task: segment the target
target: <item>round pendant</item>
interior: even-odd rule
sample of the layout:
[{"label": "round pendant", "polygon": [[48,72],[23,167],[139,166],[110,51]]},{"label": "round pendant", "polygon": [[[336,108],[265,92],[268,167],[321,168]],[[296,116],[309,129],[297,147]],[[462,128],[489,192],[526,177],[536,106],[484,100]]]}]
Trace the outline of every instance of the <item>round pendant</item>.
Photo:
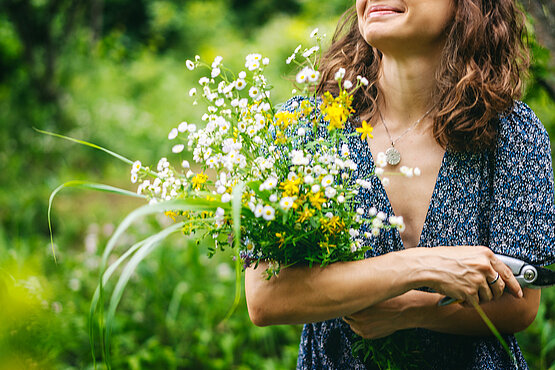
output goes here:
[{"label": "round pendant", "polygon": [[393,147],[391,147],[385,152],[386,156],[387,163],[393,166],[397,165],[400,161],[401,160],[401,156],[399,151]]}]

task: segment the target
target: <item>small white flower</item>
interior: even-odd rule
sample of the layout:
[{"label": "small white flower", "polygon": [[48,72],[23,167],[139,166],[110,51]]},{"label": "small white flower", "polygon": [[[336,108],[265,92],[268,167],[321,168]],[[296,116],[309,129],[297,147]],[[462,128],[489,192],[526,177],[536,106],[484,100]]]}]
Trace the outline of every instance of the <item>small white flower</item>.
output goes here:
[{"label": "small white flower", "polygon": [[418,177],[419,176],[421,175],[421,170],[417,167],[415,167],[414,170],[414,175]]},{"label": "small white flower", "polygon": [[245,71],[240,71],[238,75],[239,79],[245,79],[247,75]]},{"label": "small white flower", "polygon": [[318,35],[319,30],[320,29],[316,28],[311,32],[310,37],[311,38],[313,38]]},{"label": "small white flower", "polygon": [[283,210],[288,211],[293,206],[294,202],[294,198],[290,197],[283,197],[280,202],[280,206]]},{"label": "small white flower", "polygon": [[344,88],[347,89],[347,90],[352,88],[353,86],[352,82],[349,80],[345,80],[343,84]]},{"label": "small white flower", "polygon": [[187,60],[186,62],[186,66],[190,71],[191,69],[191,71],[195,69],[195,64],[191,60]]},{"label": "small white flower", "polygon": [[323,187],[327,187],[333,184],[334,180],[333,176],[331,175],[327,175],[322,179],[321,183]]},{"label": "small white flower", "polygon": [[314,182],[314,177],[310,175],[306,175],[304,178],[304,182],[309,185],[313,184]]},{"label": "small white flower", "polygon": [[266,66],[270,63],[270,62],[269,58],[265,58],[262,60],[262,64]]},{"label": "small white flower", "polygon": [[382,220],[378,218],[375,218],[372,220],[372,224],[373,228],[379,228],[383,226],[383,224]]},{"label": "small white flower", "polygon": [[183,160],[181,165],[182,167],[187,169],[190,168],[190,164],[187,160]]},{"label": "small white flower", "polygon": [[339,195],[337,198],[337,202],[341,204],[342,203],[344,203],[345,199],[346,198],[342,195]]},{"label": "small white flower", "polygon": [[254,212],[255,217],[257,217],[257,218],[262,216],[263,210],[264,208],[262,204],[257,204],[255,208],[253,214]]},{"label": "small white flower", "polygon": [[220,56],[216,56],[212,64],[212,68],[214,68],[218,67],[221,63],[221,62],[223,59],[224,58]]},{"label": "small white flower", "polygon": [[383,168],[379,167],[375,168],[375,172],[374,170],[375,175],[379,176],[383,175],[385,171],[384,170]]},{"label": "small white flower", "polygon": [[352,238],[358,237],[360,234],[358,230],[353,229],[349,229],[349,233]]},{"label": "small white flower", "polygon": [[272,190],[277,186],[278,180],[278,179],[272,176],[271,176],[260,186],[260,190]]},{"label": "small white flower", "polygon": [[288,65],[295,59],[296,55],[294,52],[293,54],[286,59],[286,64],[288,64]]},{"label": "small white flower", "polygon": [[371,230],[373,236],[375,237],[379,236],[380,232],[379,228],[373,228],[372,231]]},{"label": "small white flower", "polygon": [[369,82],[367,78],[363,77],[360,80],[361,85],[366,86],[370,85],[369,84]]},{"label": "small white flower", "polygon": [[270,194],[269,200],[274,203],[277,202],[278,198],[277,194],[272,194],[271,196]]},{"label": "small white flower", "polygon": [[132,173],[131,176],[131,181],[132,183],[136,183],[138,179],[138,177],[137,173]]},{"label": "small white flower", "polygon": [[303,136],[305,136],[306,132],[304,128],[302,127],[301,127],[297,130],[297,134],[302,137]]},{"label": "small white flower", "polygon": [[140,161],[136,160],[132,165],[132,168],[131,173],[136,173],[140,170],[142,165]]},{"label": "small white flower", "polygon": [[332,187],[327,187],[325,191],[325,196],[328,198],[333,198],[337,193],[336,189]]},{"label": "small white flower", "polygon": [[320,74],[318,71],[311,70],[309,74],[308,75],[308,81],[312,83],[316,83],[318,81]]},{"label": "small white flower", "polygon": [[390,184],[390,179],[386,177],[385,176],[382,180],[382,184],[385,188],[386,187]]},{"label": "small white flower", "polygon": [[375,216],[379,219],[383,221],[387,218],[387,215],[383,212],[380,211],[379,213]]},{"label": "small white flower", "polygon": [[231,199],[231,195],[228,193],[224,193],[221,197],[221,201],[224,203],[226,203],[230,201]]},{"label": "small white flower", "polygon": [[177,154],[182,152],[184,150],[185,146],[182,144],[177,144],[172,147],[172,152]]},{"label": "small white flower", "polygon": [[300,84],[305,83],[308,79],[308,73],[309,69],[307,68],[305,68],[299,72],[296,77],[296,82]]},{"label": "small white flower", "polygon": [[376,216],[378,212],[376,208],[377,207],[371,207],[369,211],[369,215],[372,217]]},{"label": "small white flower", "polygon": [[339,68],[335,75],[335,80],[339,81],[340,80],[344,78],[346,71],[344,68]]},{"label": "small white flower", "polygon": [[316,184],[315,184],[311,187],[311,191],[314,193],[318,193],[320,190],[320,185]]},{"label": "small white flower", "polygon": [[171,140],[175,139],[178,135],[178,130],[179,129],[173,128],[168,135],[168,139]]},{"label": "small white flower", "polygon": [[219,76],[221,72],[220,68],[215,68],[213,69],[212,69],[211,73],[211,77],[214,78],[218,77]]},{"label": "small white flower", "polygon": [[266,221],[270,221],[275,219],[275,209],[272,207],[268,205],[267,205],[263,208],[262,212],[262,216]]},{"label": "small white flower", "polygon": [[197,95],[197,89],[195,88],[191,88],[189,91],[189,96],[191,96],[192,97]]},{"label": "small white flower", "polygon": [[246,87],[246,83],[244,79],[237,79],[236,82],[235,86],[237,90],[241,91],[242,90]]},{"label": "small white flower", "polygon": [[249,96],[254,99],[256,99],[260,94],[260,90],[256,87],[254,86],[250,88],[249,92]]},{"label": "small white flower", "polygon": [[199,79],[199,84],[205,86],[206,84],[207,86],[210,81],[207,77],[203,77]]},{"label": "small white flower", "polygon": [[260,67],[260,62],[257,60],[251,60],[246,62],[245,66],[249,71],[253,71],[259,69]]},{"label": "small white flower", "polygon": [[362,216],[363,214],[364,216],[364,209],[362,208],[357,208],[356,212],[357,214]]}]

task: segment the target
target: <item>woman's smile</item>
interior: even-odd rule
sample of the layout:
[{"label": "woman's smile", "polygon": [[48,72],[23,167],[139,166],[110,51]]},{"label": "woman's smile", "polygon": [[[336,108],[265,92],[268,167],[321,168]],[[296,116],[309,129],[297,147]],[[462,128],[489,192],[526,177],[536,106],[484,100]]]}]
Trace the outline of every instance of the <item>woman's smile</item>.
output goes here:
[{"label": "woman's smile", "polygon": [[367,17],[370,18],[378,18],[378,17],[394,15],[401,14],[403,13],[403,10],[392,6],[384,5],[375,5],[370,7],[367,13]]}]

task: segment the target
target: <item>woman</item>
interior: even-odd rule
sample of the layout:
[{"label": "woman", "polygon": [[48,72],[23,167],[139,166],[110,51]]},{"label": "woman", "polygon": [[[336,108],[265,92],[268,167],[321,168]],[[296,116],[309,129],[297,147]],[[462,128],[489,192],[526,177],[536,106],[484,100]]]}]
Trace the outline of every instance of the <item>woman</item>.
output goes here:
[{"label": "woman", "polygon": [[[528,107],[514,100],[520,91],[520,73],[527,62],[522,43],[522,17],[511,0],[357,0],[354,8],[348,13],[321,65],[322,79],[317,92],[338,92],[334,74],[341,66],[346,69],[345,79],[355,80],[358,74],[371,81],[368,87],[357,92],[354,103],[359,117],[374,125],[373,138],[369,143],[353,136],[348,145],[358,165],[357,175],[363,177],[373,170],[373,154],[389,151],[387,170],[396,171],[400,166],[419,167],[423,175],[413,178],[393,176],[386,187],[376,178],[372,190],[360,192],[358,202],[367,210],[374,206],[390,215],[404,216],[406,230],[401,234],[394,229],[368,241],[373,246],[371,258],[362,261],[337,263],[324,268],[293,267],[282,270],[278,277],[266,281],[259,270],[248,269],[246,276],[246,294],[251,319],[257,325],[306,323],[302,336],[297,368],[373,368],[351,354],[353,332],[370,339],[413,334],[418,342],[418,349],[428,368],[495,369],[515,368],[510,358],[471,305],[478,302],[504,337],[521,368],[528,368],[512,333],[525,329],[534,320],[540,300],[540,291],[520,288],[509,269],[494,256],[494,251],[543,265],[554,262],[554,224],[553,177],[548,137],[542,125]],[[446,294],[463,303],[440,307],[436,303]]]}]

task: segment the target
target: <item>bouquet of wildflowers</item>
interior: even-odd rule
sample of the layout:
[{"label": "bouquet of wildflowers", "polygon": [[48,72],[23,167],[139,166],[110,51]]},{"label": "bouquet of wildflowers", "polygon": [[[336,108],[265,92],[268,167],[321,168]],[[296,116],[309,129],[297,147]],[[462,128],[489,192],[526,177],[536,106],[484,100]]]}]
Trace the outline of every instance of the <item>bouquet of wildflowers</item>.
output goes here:
[{"label": "bouquet of wildflowers", "polygon": [[[289,110],[279,110],[272,105],[268,82],[263,73],[270,61],[259,54],[251,54],[246,57],[244,70],[236,74],[226,68],[219,56],[209,66],[198,58],[186,62],[189,69],[207,67],[209,75],[200,79],[200,87],[189,90],[192,97],[201,97],[207,104],[207,110],[202,117],[202,126],[183,122],[169,132],[168,139],[176,142],[171,150],[177,154],[188,148],[199,168],[196,172],[187,161],[183,161],[181,171],[171,166],[165,157],[160,160],[154,173],[136,161],[131,172],[132,182],[139,182],[137,193],[156,203],[178,199],[202,199],[221,203],[214,212],[167,209],[166,213],[173,218],[191,221],[182,229],[185,234],[201,229],[215,241],[212,252],[232,245],[235,224],[240,223],[240,242],[238,248],[245,265],[264,259],[269,261],[268,278],[279,272],[280,268],[299,263],[326,265],[334,262],[362,259],[367,249],[362,239],[378,235],[382,228],[403,227],[402,218],[394,216],[385,221],[385,215],[374,209],[369,212],[355,206],[354,200],[360,188],[370,186],[369,179],[352,179],[357,166],[350,155],[344,126],[355,111],[351,108],[354,91],[369,82],[360,76],[355,84],[343,79],[345,70],[338,70],[336,77],[341,89],[337,98],[326,92],[323,97],[316,97],[311,93],[320,79],[313,57],[319,45],[303,51],[304,67],[296,76],[296,81],[301,87],[303,95],[293,99]],[[240,217],[235,219],[228,208],[236,188],[240,188]],[[364,123],[352,135],[359,135],[363,141],[371,135],[372,127]],[[296,60],[300,46],[287,61]],[[359,230],[364,223],[368,231],[362,236]],[[381,154],[377,162],[383,167],[385,163]]]},{"label": "bouquet of wildflowers", "polygon": [[[225,67],[222,57],[216,57],[211,64],[206,64],[198,57],[185,63],[188,69],[206,68],[208,75],[199,79],[199,85],[188,92],[196,106],[200,99],[206,103],[206,110],[198,124],[183,122],[169,132],[173,153],[181,153],[187,148],[192,151],[194,165],[185,160],[178,166],[174,166],[164,157],[152,169],[101,147],[70,138],[65,138],[100,149],[132,165],[130,182],[138,184],[136,194],[104,185],[76,182],[67,183],[56,189],[51,198],[64,186],[80,186],[146,198],[149,204],[134,211],[120,224],[106,246],[101,267],[101,278],[91,306],[91,324],[95,314],[103,305],[103,287],[121,264],[126,263],[113,292],[106,317],[103,347],[105,358],[109,359],[108,347],[114,314],[125,287],[136,266],[168,235],[178,232],[194,236],[198,240],[208,237],[214,240],[209,255],[227,248],[235,248],[239,285],[241,264],[245,266],[268,260],[267,279],[279,273],[280,269],[294,264],[319,265],[362,259],[369,248],[364,240],[377,236],[383,228],[404,228],[402,217],[389,217],[375,209],[365,210],[357,207],[356,198],[360,188],[370,188],[370,178],[353,178],[357,167],[351,156],[348,145],[348,137],[353,134],[363,140],[371,138],[372,127],[363,121],[358,128],[349,131],[346,126],[356,113],[352,108],[353,94],[369,82],[360,75],[355,82],[344,80],[345,70],[340,68],[334,76],[341,90],[337,97],[327,93],[316,97],[314,90],[319,81],[317,62],[321,38],[316,29],[311,36],[318,44],[304,50],[300,45],[286,61],[301,66],[296,78],[298,93],[284,110],[274,106],[270,98],[270,85],[263,73],[270,61],[259,54],[249,54],[245,60],[245,68],[237,74]],[[141,216],[162,212],[176,221],[173,225],[132,246],[108,267],[108,260],[118,239],[132,222]],[[385,154],[377,155],[375,175],[382,176],[386,165]],[[401,173],[407,176],[418,175],[419,169],[402,168]]]}]

